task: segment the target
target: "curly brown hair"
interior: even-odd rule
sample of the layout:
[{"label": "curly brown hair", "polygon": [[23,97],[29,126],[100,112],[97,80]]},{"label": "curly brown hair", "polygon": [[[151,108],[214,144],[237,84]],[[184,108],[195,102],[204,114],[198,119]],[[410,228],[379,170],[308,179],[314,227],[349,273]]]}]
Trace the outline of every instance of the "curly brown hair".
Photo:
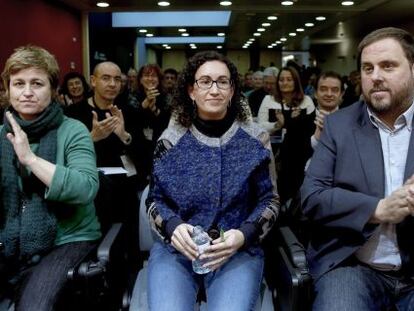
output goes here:
[{"label": "curly brown hair", "polygon": [[197,116],[196,108],[193,104],[193,102],[188,93],[189,86],[193,86],[195,82],[195,75],[199,67],[207,62],[216,60],[225,63],[230,72],[230,78],[234,92],[229,110],[228,112],[234,114],[239,121],[247,121],[249,117],[249,113],[245,106],[241,100],[240,85],[239,75],[236,67],[226,56],[214,51],[204,51],[196,54],[189,59],[183,70],[178,76],[177,85],[173,96],[171,108],[176,117],[178,122],[185,127],[190,127]]}]

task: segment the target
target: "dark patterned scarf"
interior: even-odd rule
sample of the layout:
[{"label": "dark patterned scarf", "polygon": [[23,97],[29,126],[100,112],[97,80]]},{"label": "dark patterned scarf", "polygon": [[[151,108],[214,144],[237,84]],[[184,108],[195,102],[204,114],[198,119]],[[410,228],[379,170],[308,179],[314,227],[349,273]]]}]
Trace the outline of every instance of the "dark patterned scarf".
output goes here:
[{"label": "dark patterned scarf", "polygon": [[[28,174],[26,169],[20,165],[13,148],[6,136],[7,132],[13,132],[9,123],[4,117],[4,127],[0,134],[0,168],[1,184],[0,229],[0,241],[4,243],[3,255],[8,259],[17,259],[26,260],[35,254],[39,254],[53,247],[57,229],[57,221],[50,205],[44,198],[46,186],[32,174]],[[63,120],[63,111],[58,103],[52,101],[46,108],[35,120],[29,121],[21,119],[13,109],[9,108],[17,122],[28,137],[29,143],[39,143],[37,155],[42,158],[52,163],[56,163],[57,135],[57,129]]]}]

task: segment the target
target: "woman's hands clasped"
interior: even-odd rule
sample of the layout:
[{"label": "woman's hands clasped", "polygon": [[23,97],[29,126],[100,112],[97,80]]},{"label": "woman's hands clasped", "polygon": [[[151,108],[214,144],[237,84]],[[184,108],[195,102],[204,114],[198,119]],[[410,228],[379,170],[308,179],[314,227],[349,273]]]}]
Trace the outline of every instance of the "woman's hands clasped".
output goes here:
[{"label": "woman's hands clasped", "polygon": [[171,243],[173,247],[189,259],[193,261],[199,257],[202,260],[207,259],[207,262],[204,266],[209,268],[213,271],[219,268],[233,256],[243,245],[245,241],[244,235],[240,230],[232,229],[224,232],[222,236],[212,241],[212,245],[204,250],[203,254],[199,254],[197,246],[192,240],[191,235],[194,227],[192,225],[184,223],[176,227],[171,238]]}]

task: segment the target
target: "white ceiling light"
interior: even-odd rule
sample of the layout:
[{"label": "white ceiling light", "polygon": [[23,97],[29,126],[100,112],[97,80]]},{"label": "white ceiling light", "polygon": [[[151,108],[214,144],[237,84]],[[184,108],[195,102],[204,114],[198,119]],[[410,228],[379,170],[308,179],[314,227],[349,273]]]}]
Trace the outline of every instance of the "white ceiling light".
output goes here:
[{"label": "white ceiling light", "polygon": [[302,32],[306,30],[303,28],[297,28],[296,31],[298,32]]},{"label": "white ceiling light", "polygon": [[222,1],[221,0],[220,5],[224,6],[228,6],[232,5],[232,2],[230,1]]},{"label": "white ceiling light", "polygon": [[219,45],[218,44],[217,49],[222,49],[222,47],[223,46]]},{"label": "white ceiling light", "polygon": [[268,16],[267,19],[270,20],[277,20],[278,19],[277,16]]},{"label": "white ceiling light", "polygon": [[296,36],[296,33],[295,32],[291,32],[290,34],[289,32],[289,36],[293,36],[292,37]]},{"label": "white ceiling light", "polygon": [[313,27],[314,25],[314,23],[305,23],[305,26],[308,27]]},{"label": "white ceiling light", "polygon": [[280,41],[284,42],[287,41],[287,38],[283,37],[279,39],[281,40]]},{"label": "white ceiling light", "polygon": [[264,32],[265,30],[265,28],[258,28],[257,31],[260,32]]},{"label": "white ceiling light", "polygon": [[183,28],[181,28],[177,30],[179,31],[177,32],[186,32],[187,30]]},{"label": "white ceiling light", "polygon": [[171,49],[171,46],[167,46],[164,48],[168,49]]},{"label": "white ceiling light", "polygon": [[147,32],[146,37],[153,37],[154,35],[150,33],[148,33]]},{"label": "white ceiling light", "polygon": [[163,6],[163,7],[171,5],[170,4],[170,2],[166,1],[159,1],[158,4],[158,6]]},{"label": "white ceiling light", "polygon": [[272,49],[274,47],[272,45],[268,45],[267,48]]},{"label": "white ceiling light", "polygon": [[317,16],[315,19],[318,21],[322,21],[326,20],[326,17],[324,16]]},{"label": "white ceiling light", "polygon": [[350,6],[354,5],[354,2],[352,1],[343,1],[341,4],[344,6]]},{"label": "white ceiling light", "polygon": [[168,44],[164,44],[161,46],[165,47],[170,46]]},{"label": "white ceiling light", "polygon": [[261,36],[261,33],[254,33],[253,36],[257,36],[255,37]]},{"label": "white ceiling light", "polygon": [[109,7],[109,3],[107,2],[98,2],[97,1],[96,6],[103,8]]},{"label": "white ceiling light", "polygon": [[147,33],[147,29],[139,29],[139,32],[142,33]]},{"label": "white ceiling light", "polygon": [[285,6],[289,6],[294,4],[294,2],[292,1],[282,1],[281,4]]},{"label": "white ceiling light", "polygon": [[276,41],[277,44],[281,44],[283,42],[279,40]]},{"label": "white ceiling light", "polygon": [[190,35],[187,33],[182,33],[181,35],[185,37],[188,37]]},{"label": "white ceiling light", "polygon": [[264,27],[268,27],[271,26],[271,23],[262,23],[263,28]]},{"label": "white ceiling light", "polygon": [[225,36],[225,33],[217,33],[217,36]]}]

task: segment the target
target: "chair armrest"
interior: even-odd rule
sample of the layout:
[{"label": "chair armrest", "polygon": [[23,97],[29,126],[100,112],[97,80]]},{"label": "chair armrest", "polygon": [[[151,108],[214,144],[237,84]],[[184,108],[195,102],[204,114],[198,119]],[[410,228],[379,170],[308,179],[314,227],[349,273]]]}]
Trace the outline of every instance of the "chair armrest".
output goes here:
[{"label": "chair armrest", "polygon": [[106,234],[104,238],[101,242],[98,247],[97,253],[97,257],[100,263],[105,265],[109,262],[111,255],[112,246],[115,242],[118,237],[119,239],[121,229],[123,225],[120,223],[114,223]]},{"label": "chair armrest", "polygon": [[281,245],[285,251],[291,262],[294,267],[299,268],[303,272],[308,273],[309,271],[307,262],[305,249],[303,245],[299,242],[295,235],[289,227],[280,227],[278,231],[279,236]]}]

